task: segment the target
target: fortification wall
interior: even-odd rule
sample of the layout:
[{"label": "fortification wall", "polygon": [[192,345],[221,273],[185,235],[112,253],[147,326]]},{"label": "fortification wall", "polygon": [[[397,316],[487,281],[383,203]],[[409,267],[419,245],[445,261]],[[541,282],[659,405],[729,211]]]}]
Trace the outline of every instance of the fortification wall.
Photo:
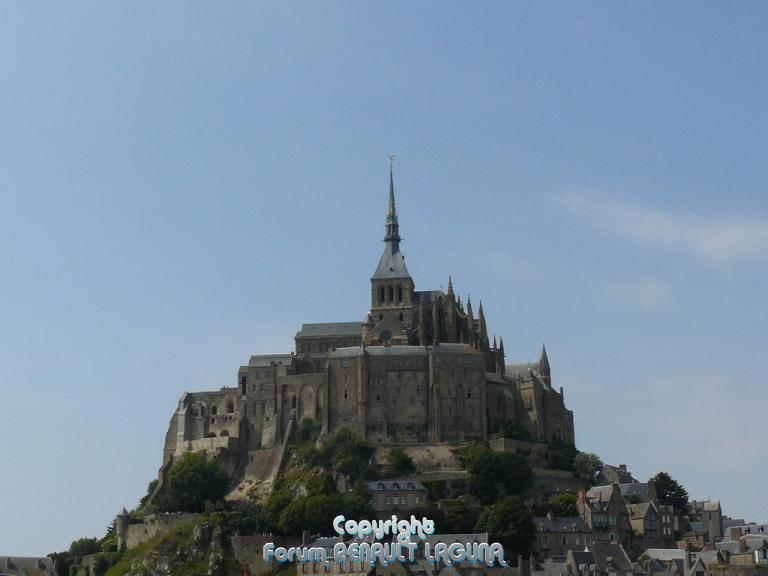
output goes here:
[{"label": "fortification wall", "polygon": [[201,514],[185,513],[162,513],[145,516],[140,522],[130,524],[127,529],[125,545],[126,549],[132,549],[149,540],[154,537],[163,535],[173,528],[179,525],[198,521],[201,517]]}]

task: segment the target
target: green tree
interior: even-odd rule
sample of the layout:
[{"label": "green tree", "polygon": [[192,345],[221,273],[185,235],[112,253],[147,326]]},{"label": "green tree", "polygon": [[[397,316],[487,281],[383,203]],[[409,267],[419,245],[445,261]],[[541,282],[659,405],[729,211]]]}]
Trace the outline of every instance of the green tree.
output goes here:
[{"label": "green tree", "polygon": [[661,471],[648,480],[654,486],[658,500],[661,504],[673,506],[675,512],[682,512],[686,510],[688,501],[688,493],[686,489],[666,472]]},{"label": "green tree", "polygon": [[547,501],[548,508],[557,516],[564,517],[574,517],[579,516],[579,513],[577,503],[577,495],[571,491],[563,491],[558,493]]},{"label": "green tree", "polygon": [[492,540],[500,542],[510,558],[520,554],[526,556],[532,553],[535,536],[535,527],[530,513],[520,497],[516,496],[508,496],[488,508],[481,516],[476,527],[477,531],[488,532]]},{"label": "green tree", "polygon": [[533,477],[532,469],[526,458],[520,455],[494,451],[484,444],[477,443],[459,449],[458,458],[469,474],[466,490],[484,504],[490,504],[496,501],[499,492],[503,491],[507,495],[522,494],[532,485]]},{"label": "green tree", "polygon": [[554,440],[549,443],[549,468],[554,469],[572,471],[574,470],[574,461],[578,453],[578,451],[574,445],[566,444],[559,440]]},{"label": "green tree", "polygon": [[70,556],[74,558],[80,558],[84,556],[96,553],[101,551],[101,546],[99,542],[96,538],[80,538],[80,539],[73,541],[70,546],[69,551]]},{"label": "green tree", "polygon": [[594,485],[597,475],[603,466],[603,463],[597,455],[592,453],[578,452],[574,458],[573,463],[573,469],[576,475],[590,485]]},{"label": "green tree", "polygon": [[218,464],[215,460],[209,460],[204,452],[185,453],[180,460],[174,464],[168,475],[166,490],[158,503],[161,510],[170,511],[204,512],[207,502],[214,504],[221,502],[229,490],[230,482],[229,476]]},{"label": "green tree", "polygon": [[370,464],[371,458],[376,450],[372,444],[361,439],[347,428],[342,428],[328,439],[318,454],[318,460],[311,464],[323,466],[332,466],[338,472],[349,476],[354,480],[370,478],[374,474]]},{"label": "green tree", "polygon": [[502,437],[510,439],[527,440],[531,440],[531,435],[527,428],[523,424],[516,420],[512,419],[504,422],[499,426],[498,432]]},{"label": "green tree", "polygon": [[416,473],[416,466],[410,456],[400,447],[395,447],[387,453],[386,460],[385,475],[388,477],[394,477]]}]

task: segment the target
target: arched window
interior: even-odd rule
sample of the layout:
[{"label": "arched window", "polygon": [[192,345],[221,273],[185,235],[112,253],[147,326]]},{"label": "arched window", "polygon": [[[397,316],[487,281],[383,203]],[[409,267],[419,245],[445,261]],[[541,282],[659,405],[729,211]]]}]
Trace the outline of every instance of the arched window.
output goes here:
[{"label": "arched window", "polygon": [[292,409],[295,409],[297,406],[297,399],[295,395],[292,398]]},{"label": "arched window", "polygon": [[215,405],[211,407],[211,415],[217,415],[218,411],[217,405],[216,407]]},{"label": "arched window", "polygon": [[346,399],[348,396],[347,391],[348,390],[344,389],[344,398]]},{"label": "arched window", "polygon": [[235,409],[234,407],[234,403],[231,399],[227,404],[227,413],[234,413]]},{"label": "arched window", "polygon": [[229,436],[229,432],[227,430],[223,430],[220,434],[221,437],[227,437]]},{"label": "arched window", "polygon": [[402,286],[398,286],[397,293],[397,299],[398,303],[402,302],[403,295]]},{"label": "arched window", "polygon": [[392,286],[390,286],[388,290],[388,297],[389,303],[395,302],[394,301],[394,290]]},{"label": "arched window", "polygon": [[379,304],[381,304],[384,302],[385,298],[385,290],[382,286],[379,290]]}]

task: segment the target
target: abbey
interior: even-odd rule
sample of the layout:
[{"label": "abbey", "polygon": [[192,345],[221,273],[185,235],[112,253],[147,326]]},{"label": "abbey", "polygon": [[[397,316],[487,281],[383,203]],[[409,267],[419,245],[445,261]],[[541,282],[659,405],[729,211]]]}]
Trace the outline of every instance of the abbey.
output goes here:
[{"label": "abbey", "polygon": [[361,321],[303,325],[295,337],[295,349],[292,353],[254,356],[238,372],[236,385],[216,391],[184,393],[170,422],[165,444],[164,470],[183,452],[205,450],[229,453],[232,472],[264,478],[266,470],[274,467],[296,424],[306,417],[321,422],[323,436],[346,426],[360,436],[379,444],[428,445],[462,443],[490,438],[505,422],[514,421],[525,428],[533,441],[557,440],[574,444],[573,414],[564,405],[563,391],[553,389],[548,358],[544,347],[538,363],[506,365],[503,339],[490,341],[482,302],[475,311],[468,296],[465,303],[455,293],[450,277],[446,290],[417,290],[401,249],[393,176],[390,170],[389,203],[385,226],[384,250],[371,278],[371,309]]}]

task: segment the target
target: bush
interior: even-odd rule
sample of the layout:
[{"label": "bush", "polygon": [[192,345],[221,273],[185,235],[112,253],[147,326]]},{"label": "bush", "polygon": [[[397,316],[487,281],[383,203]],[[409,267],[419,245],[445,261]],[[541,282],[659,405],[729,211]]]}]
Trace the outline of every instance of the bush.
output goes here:
[{"label": "bush", "polygon": [[385,476],[388,477],[396,477],[416,473],[416,467],[410,456],[400,447],[396,447],[388,452],[386,459]]}]

